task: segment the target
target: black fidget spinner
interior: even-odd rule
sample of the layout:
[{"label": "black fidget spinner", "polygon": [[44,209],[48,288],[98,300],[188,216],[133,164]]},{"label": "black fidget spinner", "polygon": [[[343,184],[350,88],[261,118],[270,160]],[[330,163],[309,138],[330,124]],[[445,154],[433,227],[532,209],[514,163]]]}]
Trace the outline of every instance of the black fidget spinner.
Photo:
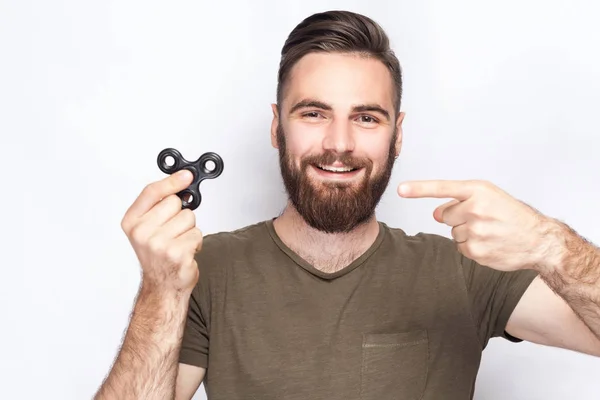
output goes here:
[{"label": "black fidget spinner", "polygon": [[[199,189],[199,185],[203,180],[216,178],[222,173],[224,165],[221,157],[217,154],[213,152],[207,152],[200,156],[195,162],[186,161],[178,150],[171,148],[167,148],[160,152],[157,159],[158,166],[163,173],[172,174],[182,169],[186,169],[192,172],[194,178],[191,184],[185,189],[177,193],[177,196],[181,198],[182,202],[182,208],[187,208],[194,210],[201,204],[201,195]],[[211,169],[207,168],[208,162],[213,162],[215,166]],[[173,160],[172,164],[166,163],[170,156]]]}]

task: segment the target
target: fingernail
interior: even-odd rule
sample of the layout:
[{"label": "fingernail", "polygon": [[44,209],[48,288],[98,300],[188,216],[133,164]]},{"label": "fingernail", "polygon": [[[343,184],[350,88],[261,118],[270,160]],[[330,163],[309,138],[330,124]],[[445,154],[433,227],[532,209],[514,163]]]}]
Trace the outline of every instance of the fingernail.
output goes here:
[{"label": "fingernail", "polygon": [[190,173],[192,173],[188,170],[184,169],[184,170],[179,171],[179,179],[183,180],[184,181],[189,179],[190,177]]}]

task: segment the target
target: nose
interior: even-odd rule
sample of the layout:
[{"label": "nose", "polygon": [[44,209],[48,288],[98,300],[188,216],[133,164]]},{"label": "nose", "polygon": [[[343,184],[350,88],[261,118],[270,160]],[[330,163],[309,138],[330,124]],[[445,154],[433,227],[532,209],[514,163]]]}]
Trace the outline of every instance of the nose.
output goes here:
[{"label": "nose", "polygon": [[323,142],[323,146],[324,150],[342,153],[350,152],[354,151],[355,144],[352,130],[349,121],[334,120],[327,128]]}]

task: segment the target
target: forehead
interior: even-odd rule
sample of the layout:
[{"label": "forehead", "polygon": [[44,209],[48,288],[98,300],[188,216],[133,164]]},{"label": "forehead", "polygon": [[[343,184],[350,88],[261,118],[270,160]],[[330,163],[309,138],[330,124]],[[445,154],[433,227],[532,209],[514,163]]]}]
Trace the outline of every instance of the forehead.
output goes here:
[{"label": "forehead", "polygon": [[308,98],[319,100],[332,105],[334,109],[348,109],[357,104],[378,104],[393,113],[393,82],[391,74],[385,65],[378,59],[357,54],[341,53],[310,53],[299,60],[294,66],[290,74],[283,103],[284,108],[289,109],[290,106],[303,99]]}]

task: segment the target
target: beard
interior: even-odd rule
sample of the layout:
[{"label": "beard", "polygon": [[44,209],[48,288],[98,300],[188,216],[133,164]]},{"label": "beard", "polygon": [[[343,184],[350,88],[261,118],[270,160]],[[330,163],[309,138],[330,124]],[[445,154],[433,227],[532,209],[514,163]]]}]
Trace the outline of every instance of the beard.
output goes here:
[{"label": "beard", "polygon": [[[286,149],[285,134],[280,123],[277,130],[277,141],[279,149],[279,161],[283,181],[289,200],[307,224],[313,228],[326,233],[347,233],[365,222],[374,215],[377,206],[389,182],[395,158],[395,144],[397,133],[395,128],[391,142],[386,162],[382,170],[372,177],[373,162],[366,158],[357,158],[348,153],[338,153],[329,151],[322,154],[303,157],[299,169],[295,164]],[[316,182],[309,177],[308,168],[319,165],[330,165],[337,161],[345,166],[353,168],[363,168],[363,177],[360,182]]]}]

